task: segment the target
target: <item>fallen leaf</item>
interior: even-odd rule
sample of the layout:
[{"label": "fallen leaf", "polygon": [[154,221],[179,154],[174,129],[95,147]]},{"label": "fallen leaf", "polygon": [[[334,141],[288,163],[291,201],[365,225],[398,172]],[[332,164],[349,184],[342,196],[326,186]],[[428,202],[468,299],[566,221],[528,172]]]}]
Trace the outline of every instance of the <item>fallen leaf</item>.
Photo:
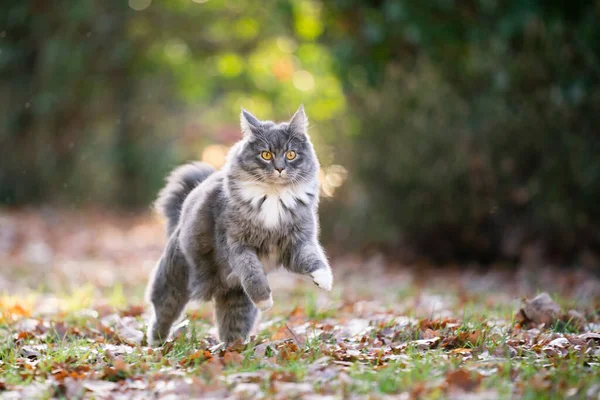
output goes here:
[{"label": "fallen leaf", "polygon": [[270,382],[277,381],[291,382],[295,382],[297,381],[295,373],[294,373],[290,371],[276,371],[271,373],[270,378]]},{"label": "fallen leaf", "polygon": [[547,346],[542,347],[542,351],[549,356],[557,357],[555,356],[563,357],[568,354],[567,348],[571,345],[568,339],[562,337],[553,340],[546,345]]},{"label": "fallen leaf", "polygon": [[33,332],[27,331],[23,331],[18,333],[14,336],[15,341],[23,340],[27,340],[35,338],[35,334]]},{"label": "fallen leaf", "polygon": [[410,342],[410,345],[411,344],[418,348],[422,350],[425,350],[433,348],[440,342],[440,337],[433,337],[435,338],[427,339],[415,340]]},{"label": "fallen leaf", "polygon": [[105,394],[113,390],[118,387],[118,384],[114,382],[110,382],[98,380],[89,380],[83,382],[82,386],[88,390],[98,394]]},{"label": "fallen leaf", "polygon": [[589,332],[578,336],[580,338],[587,341],[588,340],[600,341],[600,333],[593,332]]},{"label": "fallen leaf", "polygon": [[146,308],[145,306],[141,305],[130,305],[124,312],[123,310],[123,315],[126,316],[135,317],[139,316],[143,314]]},{"label": "fallen leaf", "polygon": [[129,365],[124,362],[121,358],[115,358],[113,362],[113,366],[104,366],[102,376],[101,374],[102,379],[114,382],[126,379],[130,375],[130,370]]},{"label": "fallen leaf", "polygon": [[226,351],[223,355],[223,360],[226,366],[227,365],[236,365],[241,363],[244,359],[244,357],[240,354],[236,352],[232,352]]},{"label": "fallen leaf", "polygon": [[450,351],[451,354],[461,354],[459,355],[467,354],[471,354],[472,350],[473,349],[465,348],[457,348]]},{"label": "fallen leaf", "polygon": [[458,369],[447,374],[445,381],[448,386],[451,390],[459,389],[467,392],[472,391],[479,386],[483,378],[481,374],[463,369]]},{"label": "fallen leaf", "polygon": [[529,300],[525,300],[523,306],[517,314],[516,318],[524,325],[531,324],[537,325],[544,324],[548,327],[554,324],[559,318],[561,310],[559,305],[552,300],[548,293],[544,292]]},{"label": "fallen leaf", "polygon": [[179,363],[181,366],[186,365],[197,364],[201,362],[209,359],[213,357],[212,356],[211,351],[203,349],[205,350],[199,350],[195,352],[189,356],[182,359]]},{"label": "fallen leaf", "polygon": [[22,347],[19,351],[19,352],[22,356],[27,358],[34,359],[40,357],[43,351],[47,350],[47,345],[43,344],[41,345],[27,345]]}]

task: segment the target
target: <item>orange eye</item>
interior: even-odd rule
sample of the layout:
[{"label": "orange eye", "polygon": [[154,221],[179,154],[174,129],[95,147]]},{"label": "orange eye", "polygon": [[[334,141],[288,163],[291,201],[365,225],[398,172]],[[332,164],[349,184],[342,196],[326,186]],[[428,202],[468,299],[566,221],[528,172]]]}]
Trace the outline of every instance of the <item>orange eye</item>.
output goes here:
[{"label": "orange eye", "polygon": [[267,151],[263,151],[261,154],[261,157],[265,160],[271,160],[272,158],[272,153]]},{"label": "orange eye", "polygon": [[296,152],[292,150],[290,150],[286,152],[286,157],[288,160],[292,160],[296,158]]}]

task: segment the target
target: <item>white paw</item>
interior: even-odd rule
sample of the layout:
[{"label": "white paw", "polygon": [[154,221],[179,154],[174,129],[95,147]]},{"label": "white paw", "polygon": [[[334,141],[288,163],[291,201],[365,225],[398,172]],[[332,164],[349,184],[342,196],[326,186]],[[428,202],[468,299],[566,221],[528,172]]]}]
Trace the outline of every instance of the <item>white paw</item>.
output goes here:
[{"label": "white paw", "polygon": [[331,292],[333,282],[332,271],[328,268],[322,268],[315,271],[311,274],[312,279],[319,287]]},{"label": "white paw", "polygon": [[273,301],[272,294],[271,294],[268,299],[257,302],[255,305],[259,310],[264,311],[268,310],[269,309],[273,306],[274,302]]}]

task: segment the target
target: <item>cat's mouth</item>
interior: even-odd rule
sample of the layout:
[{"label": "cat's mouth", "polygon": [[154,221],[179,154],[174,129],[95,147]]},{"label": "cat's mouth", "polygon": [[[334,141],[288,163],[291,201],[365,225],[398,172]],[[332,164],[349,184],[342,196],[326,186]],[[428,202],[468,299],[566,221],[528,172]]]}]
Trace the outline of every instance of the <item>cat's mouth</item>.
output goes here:
[{"label": "cat's mouth", "polygon": [[278,175],[280,176],[275,176],[271,178],[271,182],[278,184],[285,184],[290,182],[290,180],[288,176],[284,176]]},{"label": "cat's mouth", "polygon": [[275,170],[271,176],[271,179],[276,182],[281,183],[289,181],[289,176],[285,170],[284,170],[280,172],[276,171]]}]

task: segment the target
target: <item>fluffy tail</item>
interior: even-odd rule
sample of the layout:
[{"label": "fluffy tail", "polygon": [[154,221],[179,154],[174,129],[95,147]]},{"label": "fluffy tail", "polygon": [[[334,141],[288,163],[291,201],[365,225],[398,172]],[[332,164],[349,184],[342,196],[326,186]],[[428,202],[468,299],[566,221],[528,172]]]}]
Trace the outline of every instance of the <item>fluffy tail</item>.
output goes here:
[{"label": "fluffy tail", "polygon": [[155,206],[160,213],[166,217],[167,221],[168,236],[170,236],[175,229],[179,221],[182,206],[185,199],[192,190],[214,172],[214,168],[206,163],[199,162],[195,162],[178,167],[168,176],[166,185],[159,193]]}]

